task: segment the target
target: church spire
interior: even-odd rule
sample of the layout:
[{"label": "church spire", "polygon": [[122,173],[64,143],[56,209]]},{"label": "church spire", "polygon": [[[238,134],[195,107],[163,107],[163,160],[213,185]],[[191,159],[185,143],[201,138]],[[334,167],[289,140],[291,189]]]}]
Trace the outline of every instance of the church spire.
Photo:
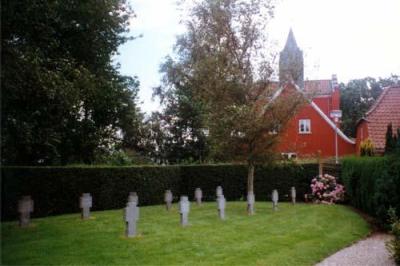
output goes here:
[{"label": "church spire", "polygon": [[298,49],[297,43],[294,36],[292,29],[291,27],[290,29],[284,49],[293,49],[297,48]]},{"label": "church spire", "polygon": [[280,83],[293,82],[301,88],[305,87],[304,86],[304,68],[303,53],[298,46],[295,39],[292,29],[290,29],[284,49],[280,52],[279,65],[279,75]]}]

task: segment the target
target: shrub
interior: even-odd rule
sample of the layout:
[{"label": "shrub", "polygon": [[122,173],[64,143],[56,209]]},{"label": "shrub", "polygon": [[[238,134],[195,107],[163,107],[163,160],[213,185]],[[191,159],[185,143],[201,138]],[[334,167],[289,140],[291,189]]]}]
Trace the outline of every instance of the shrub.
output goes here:
[{"label": "shrub", "polygon": [[352,157],[346,158],[342,161],[342,178],[345,186],[346,192],[350,199],[351,204],[355,207],[362,210],[371,215],[378,218],[378,221],[384,224],[388,221],[388,211],[391,205],[398,211],[400,211],[400,161],[398,157]]},{"label": "shrub", "polygon": [[389,241],[387,244],[389,250],[396,263],[396,264],[400,265],[400,220],[397,216],[395,210],[396,209],[390,208],[389,210],[389,214],[391,225],[391,232],[394,236],[394,239]]},{"label": "shrub", "polygon": [[[110,167],[12,167],[2,167],[2,219],[15,219],[18,215],[15,207],[19,198],[23,195],[31,195],[35,202],[35,209],[33,217],[79,212],[78,197],[84,192],[90,192],[93,197],[93,210],[101,210],[121,208],[126,204],[127,195],[131,191],[138,192],[140,205],[146,205],[163,204],[163,194],[166,189],[171,189],[176,201],[180,195],[187,195],[192,199],[195,187],[201,187],[205,200],[215,200],[215,186],[222,185],[227,200],[237,200],[244,199],[246,194],[246,186],[247,170],[245,165],[225,164],[215,165],[156,166]],[[310,176],[316,176],[319,167],[315,164],[298,165],[291,163],[277,165],[257,166],[255,173],[255,192],[257,200],[270,200],[270,195],[273,189],[279,190],[281,200],[289,199],[288,195],[291,187],[295,185],[299,201],[303,199],[302,195],[309,192]]]},{"label": "shrub", "polygon": [[[132,150],[126,149],[128,150],[113,150],[109,152],[105,152],[97,154],[93,165],[97,165],[99,166],[103,165],[116,166],[131,166],[146,165],[153,164],[150,159],[147,158]],[[74,166],[73,164],[68,166]],[[84,164],[79,166],[85,166]]]},{"label": "shrub", "polygon": [[374,147],[373,143],[371,139],[368,138],[361,142],[360,147],[360,155],[363,156],[374,156]]},{"label": "shrub", "polygon": [[337,183],[335,177],[328,174],[323,174],[325,175],[320,175],[312,179],[310,187],[311,187],[312,193],[311,195],[314,202],[321,203],[334,203],[339,202],[344,200],[344,189],[343,185]]},{"label": "shrub", "polygon": [[390,123],[387,125],[387,129],[385,137],[385,155],[393,154],[396,153],[397,139],[400,136],[395,136],[397,135],[393,133],[393,128],[392,123]]}]

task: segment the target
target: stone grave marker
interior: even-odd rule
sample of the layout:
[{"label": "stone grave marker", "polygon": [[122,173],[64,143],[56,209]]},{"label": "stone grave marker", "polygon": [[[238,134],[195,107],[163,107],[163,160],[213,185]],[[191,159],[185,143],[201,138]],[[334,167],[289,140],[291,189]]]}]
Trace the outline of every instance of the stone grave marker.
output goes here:
[{"label": "stone grave marker", "polygon": [[81,218],[85,220],[90,218],[90,209],[92,206],[92,195],[91,197],[90,193],[83,193],[81,197],[80,198],[80,208],[82,209],[82,213]]},{"label": "stone grave marker", "polygon": [[182,226],[184,226],[188,225],[188,216],[190,209],[190,203],[187,196],[181,196],[179,204],[180,210],[180,221]]},{"label": "stone grave marker", "polygon": [[31,197],[32,196],[23,196],[18,202],[18,212],[20,213],[20,217],[19,224],[21,227],[25,227],[29,226],[30,222],[30,215],[32,211],[33,213],[34,207],[34,203]]},{"label": "stone grave marker", "polygon": [[253,192],[249,192],[247,196],[247,211],[249,215],[253,215],[254,213],[255,197],[254,193]]},{"label": "stone grave marker", "polygon": [[223,220],[225,219],[225,212],[226,200],[224,196],[222,195],[217,198],[217,206],[218,210],[219,218]]},{"label": "stone grave marker", "polygon": [[133,202],[133,201],[137,203],[138,205],[138,197],[137,192],[130,192],[128,198],[128,202]]},{"label": "stone grave marker", "polygon": [[292,204],[295,204],[296,202],[296,191],[295,187],[291,187],[291,194]]},{"label": "stone grave marker", "polygon": [[279,198],[278,192],[275,188],[275,190],[273,190],[272,195],[273,208],[276,212],[278,206],[278,202]]},{"label": "stone grave marker", "polygon": [[195,198],[197,205],[201,205],[202,201],[202,190],[200,188],[196,188],[195,191]]},{"label": "stone grave marker", "polygon": [[164,200],[166,204],[166,209],[169,211],[171,208],[172,207],[173,195],[171,191],[172,190],[166,190],[164,196]]},{"label": "stone grave marker", "polygon": [[135,237],[137,234],[137,222],[139,218],[139,208],[136,201],[131,201],[127,203],[127,205],[124,210],[124,219],[126,226],[126,228],[125,233],[126,237]]},{"label": "stone grave marker", "polygon": [[217,186],[216,190],[216,194],[217,198],[222,195],[223,195],[223,190],[221,186]]}]

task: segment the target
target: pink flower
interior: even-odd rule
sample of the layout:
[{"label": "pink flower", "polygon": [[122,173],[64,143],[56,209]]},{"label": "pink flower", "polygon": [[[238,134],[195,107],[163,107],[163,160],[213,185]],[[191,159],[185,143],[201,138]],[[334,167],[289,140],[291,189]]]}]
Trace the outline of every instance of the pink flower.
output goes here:
[{"label": "pink flower", "polygon": [[337,183],[335,177],[327,174],[323,174],[325,175],[320,175],[312,179],[310,186],[312,191],[311,198],[313,197],[315,202],[320,202],[324,203],[331,204],[337,201],[343,200],[344,194],[344,189],[343,185]]}]

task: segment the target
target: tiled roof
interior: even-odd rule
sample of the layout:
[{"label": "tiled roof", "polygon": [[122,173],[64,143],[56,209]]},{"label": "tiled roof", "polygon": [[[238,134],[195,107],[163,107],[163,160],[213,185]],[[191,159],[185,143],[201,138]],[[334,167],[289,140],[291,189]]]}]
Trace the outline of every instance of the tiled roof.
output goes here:
[{"label": "tiled roof", "polygon": [[332,85],[331,80],[308,80],[304,81],[304,89],[305,93],[315,96],[324,95],[330,95],[332,92]]},{"label": "tiled roof", "polygon": [[[304,92],[309,95],[314,96],[331,95],[332,91],[332,81],[329,79],[325,80],[305,80],[304,83]],[[275,81],[273,81],[269,83],[274,89],[278,89],[279,87],[279,82]]]},{"label": "tiled roof", "polygon": [[395,87],[389,87],[384,89],[380,96],[370,110],[366,113],[366,117],[368,128],[369,137],[372,141],[378,151],[383,151],[385,144],[385,137],[387,129],[388,124],[392,122],[394,133],[400,126],[400,85]]}]

